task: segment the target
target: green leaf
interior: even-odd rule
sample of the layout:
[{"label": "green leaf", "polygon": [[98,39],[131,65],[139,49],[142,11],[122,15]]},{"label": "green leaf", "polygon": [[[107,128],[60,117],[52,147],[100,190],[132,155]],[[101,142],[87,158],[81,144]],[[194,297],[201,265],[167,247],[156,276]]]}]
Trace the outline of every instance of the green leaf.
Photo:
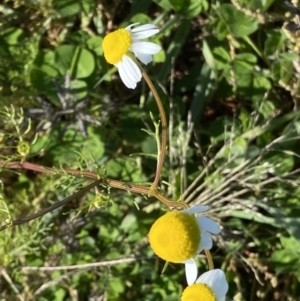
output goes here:
[{"label": "green leaf", "polygon": [[175,11],[187,18],[192,18],[198,15],[202,10],[202,9],[206,9],[208,8],[208,4],[206,0],[169,0],[173,7]]},{"label": "green leaf", "polygon": [[177,11],[177,12],[181,10],[186,6],[190,4],[188,3],[191,1],[187,0],[169,0],[175,11]]},{"label": "green leaf", "polygon": [[215,64],[217,70],[223,70],[230,69],[229,61],[230,63],[231,61],[231,57],[228,50],[226,50],[222,47],[217,47],[213,49],[214,64]]},{"label": "green leaf", "polygon": [[224,4],[217,8],[217,14],[218,12],[220,18],[220,22],[224,24],[227,29],[229,33],[236,37],[241,37],[246,36],[254,32],[258,29],[258,24],[259,24],[257,20],[251,17],[246,15],[241,11],[237,9],[234,5],[230,4]]},{"label": "green leaf", "polygon": [[[299,212],[298,214],[297,210],[293,210],[295,217],[292,217],[288,216],[284,213],[283,212],[284,208],[279,208],[273,207],[269,205],[261,204],[262,209],[263,208],[273,216],[274,216],[277,225],[282,228],[286,230],[292,237],[294,240],[297,239],[297,244],[299,244],[300,246],[300,232],[299,234],[300,223]],[[281,240],[284,243],[286,238],[282,237]],[[285,209],[289,209],[287,205]],[[288,249],[288,244],[286,244]]]},{"label": "green leaf", "polygon": [[247,62],[251,64],[255,64],[257,61],[257,57],[251,53],[243,52],[245,53],[237,54],[235,58],[236,61],[239,61],[243,62],[241,61]]},{"label": "green leaf", "polygon": [[233,217],[237,217],[237,218],[249,220],[257,222],[263,224],[268,224],[273,226],[278,227],[278,226],[274,218],[264,216],[260,214],[253,212],[248,212],[236,210],[233,211],[229,214]]},{"label": "green leaf", "polygon": [[257,111],[262,114],[262,116],[266,119],[270,118],[273,115],[276,108],[273,102],[266,100],[257,105]]},{"label": "green leaf", "polygon": [[118,158],[111,160],[107,163],[105,167],[107,171],[107,176],[114,178],[122,179],[124,181],[132,182],[136,181],[137,182],[141,182],[142,177],[141,176],[141,171],[134,160],[127,159],[119,157]]},{"label": "green leaf", "polygon": [[130,19],[131,23],[138,23],[143,24],[152,23],[152,22],[151,18],[147,15],[142,13],[138,14],[136,14]]},{"label": "green leaf", "polygon": [[93,127],[89,126],[87,130],[88,134],[88,138],[84,138],[74,127],[69,129],[64,135],[59,144],[57,143],[57,139],[61,134],[62,129],[58,129],[51,135],[51,139],[46,142],[45,148],[45,152],[46,156],[51,158],[53,164],[60,164],[64,162],[75,162],[81,159],[80,156],[89,161],[92,157],[96,162],[101,158],[104,152],[104,146],[97,132]]},{"label": "green leaf", "polygon": [[276,250],[272,255],[270,259],[271,262],[275,269],[277,273],[290,273],[294,271],[298,273],[297,277],[299,277],[300,262],[299,257],[300,253],[299,250],[300,246],[299,241],[292,237],[287,237],[281,236],[280,239],[282,247],[282,249],[280,250]]},{"label": "green leaf", "polygon": [[137,219],[136,215],[135,215],[131,213],[130,213],[126,215],[123,220],[120,226],[120,228],[124,230],[125,231],[129,231],[132,226],[136,223]]},{"label": "green leaf", "polygon": [[197,82],[193,96],[192,103],[190,109],[192,120],[193,122],[197,122],[202,114],[206,104],[208,103],[211,98],[216,87],[215,72],[210,68],[206,62],[204,62],[197,79]]},{"label": "green leaf", "polygon": [[278,58],[274,62],[272,66],[272,74],[275,80],[279,80],[287,84],[289,84],[289,83],[293,77],[294,71],[294,67],[293,63],[298,59],[298,54],[296,53],[283,53],[278,56]]},{"label": "green leaf", "polygon": [[16,45],[20,43],[20,38],[21,38],[23,34],[23,30],[19,28],[8,28],[8,29],[2,32],[1,35],[2,39],[9,45]]},{"label": "green leaf", "polygon": [[142,111],[139,107],[135,106],[131,105],[133,106],[127,106],[123,108],[122,109],[120,116],[120,135],[122,139],[131,144],[140,144],[145,139],[146,139],[145,133],[141,130],[144,126],[144,125],[142,121],[145,117],[145,112]]},{"label": "green leaf", "polygon": [[87,45],[88,49],[89,49],[94,52],[97,56],[101,56],[103,55],[102,42],[103,39],[101,37],[95,36],[94,36],[87,41]]},{"label": "green leaf", "polygon": [[108,299],[113,300],[118,300],[114,298],[118,296],[119,296],[119,294],[123,292],[125,289],[125,287],[126,283],[120,278],[115,277],[111,277],[109,282],[108,285]]},{"label": "green leaf", "polygon": [[[168,76],[171,69],[173,65],[173,60],[178,56],[183,45],[188,35],[190,30],[191,24],[190,20],[186,19],[184,19],[177,28],[174,36],[172,39],[166,52],[166,60],[162,67],[160,68],[160,72],[158,73],[157,78],[160,81],[164,81],[167,76]],[[180,20],[180,18],[178,17],[174,17],[174,19]]]},{"label": "green leaf", "polygon": [[203,39],[203,45],[202,47],[203,55],[208,65],[211,69],[215,69],[215,63],[213,55],[210,48],[205,39]]},{"label": "green leaf", "polygon": [[170,10],[174,8],[173,7],[170,2],[171,1],[165,0],[153,0],[155,3],[161,7],[166,10]]},{"label": "green leaf", "polygon": [[269,166],[269,170],[275,175],[279,176],[283,174],[292,170],[294,166],[294,157],[290,154],[286,153],[283,151],[278,150],[278,151],[274,152],[276,151],[271,152],[265,156],[262,160],[262,162],[265,162],[266,166]]},{"label": "green leaf", "polygon": [[267,37],[264,44],[264,52],[266,56],[274,56],[275,53],[279,50],[283,48],[287,37],[282,30],[277,29],[273,29],[266,32]]},{"label": "green leaf", "polygon": [[141,146],[142,152],[146,154],[150,154],[157,155],[157,145],[155,139],[152,137],[148,136],[142,143]]},{"label": "green leaf", "polygon": [[87,96],[88,92],[88,89],[87,84],[85,81],[81,80],[72,80],[70,83],[70,93],[75,96],[76,99],[78,100],[82,99]]},{"label": "green leaf", "polygon": [[30,73],[30,80],[31,84],[37,91],[45,93],[46,92],[56,95],[56,89],[53,83],[54,78],[58,77],[58,72],[55,68],[54,61],[54,52],[49,50],[47,51],[41,50],[37,55],[33,63],[33,66]]},{"label": "green leaf", "polygon": [[281,134],[284,138],[285,137],[284,141],[280,143],[281,150],[282,149],[289,149],[291,150],[295,148],[299,142],[300,132],[300,121],[298,120],[293,120],[287,124],[284,128]]},{"label": "green leaf", "polygon": [[236,157],[236,159],[234,161],[235,164],[239,164],[243,162],[247,149],[247,147],[248,145],[246,140],[240,137],[238,137],[229,143],[224,145],[224,146],[217,154],[218,157],[230,158],[231,157]]},{"label": "green leaf", "polygon": [[89,76],[93,71],[95,67],[94,57],[89,51],[80,47],[73,46],[69,45],[63,45],[56,49],[55,56],[55,62],[58,69],[63,76],[69,71],[73,79],[80,78],[85,78]]},{"label": "green leaf", "polygon": [[55,297],[55,300],[58,301],[63,301],[65,298],[67,292],[63,288],[60,288],[56,289],[54,293]]},{"label": "green leaf", "polygon": [[53,2],[52,4],[54,8],[60,15],[64,17],[73,15],[79,12],[80,10],[80,2],[77,0],[53,0]]},{"label": "green leaf", "polygon": [[271,120],[269,122],[262,126],[256,126],[248,131],[243,133],[242,136],[247,139],[251,140],[256,138],[263,134],[267,133],[275,129],[279,128],[284,124],[294,119],[294,118],[298,118],[300,117],[300,113],[297,109],[297,111],[293,111],[286,114],[280,117],[275,118]]},{"label": "green leaf", "polygon": [[270,7],[275,0],[239,0],[239,3],[249,9],[254,11],[259,10],[265,11],[266,10]]},{"label": "green leaf", "polygon": [[191,18],[193,18],[197,16],[202,12],[207,10],[209,6],[207,1],[205,0],[190,0],[189,2],[191,3],[185,7],[184,7],[181,13],[184,17]]}]

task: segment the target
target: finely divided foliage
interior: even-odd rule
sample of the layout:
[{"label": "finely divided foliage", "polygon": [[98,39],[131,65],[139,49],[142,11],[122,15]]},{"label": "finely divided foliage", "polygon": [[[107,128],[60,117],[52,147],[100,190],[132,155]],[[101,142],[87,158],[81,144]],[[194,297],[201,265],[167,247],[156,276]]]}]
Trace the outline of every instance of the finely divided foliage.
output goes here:
[{"label": "finely divided foliage", "polygon": [[1,2],[0,63],[0,300],[99,300],[238,301],[298,301],[300,293],[299,178],[299,17],[300,7],[298,1],[190,0],[97,1],[87,0],[12,0]]}]

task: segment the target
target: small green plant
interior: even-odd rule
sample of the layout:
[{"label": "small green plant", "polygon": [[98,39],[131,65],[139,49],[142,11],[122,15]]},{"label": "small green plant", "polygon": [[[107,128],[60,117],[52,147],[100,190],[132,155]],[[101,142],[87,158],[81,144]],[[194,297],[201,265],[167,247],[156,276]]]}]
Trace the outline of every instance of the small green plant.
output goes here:
[{"label": "small green plant", "polygon": [[[1,92],[0,127],[0,231],[0,295],[3,300],[84,300],[89,299],[112,300],[179,300],[196,291],[198,295],[205,284],[222,299],[225,295],[202,278],[220,276],[224,292],[228,281],[229,289],[227,295],[236,301],[277,300],[297,300],[300,293],[297,253],[299,238],[299,99],[299,41],[297,29],[298,6],[296,2],[260,1],[213,1],[196,0],[94,1],[86,0],[18,1],[0,3],[1,14],[0,81]],[[207,249],[212,249],[193,257],[195,261],[185,262],[189,277],[186,286],[182,265],[163,261],[155,256],[148,243],[148,234],[154,222],[167,214],[170,208],[179,216],[198,206],[208,206],[205,214],[220,224],[221,234],[204,233]],[[128,79],[127,69],[109,65],[102,45],[109,34],[135,23],[141,23],[129,28],[129,33],[139,41],[145,34],[138,36],[136,29],[144,24],[152,24],[144,29],[152,30],[145,60],[134,47],[125,53],[136,65],[135,89],[127,89],[122,81]],[[172,231],[167,231],[161,240],[154,240],[158,245],[165,242]],[[151,65],[143,64],[159,49]],[[186,234],[185,223],[176,224]],[[202,213],[196,220],[208,218]],[[199,277],[195,271],[195,262],[199,268]]]}]

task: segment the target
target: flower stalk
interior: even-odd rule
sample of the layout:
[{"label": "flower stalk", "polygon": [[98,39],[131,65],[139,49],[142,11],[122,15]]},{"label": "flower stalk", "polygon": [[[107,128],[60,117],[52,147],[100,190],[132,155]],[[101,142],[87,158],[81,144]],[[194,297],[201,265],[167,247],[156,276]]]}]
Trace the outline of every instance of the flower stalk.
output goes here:
[{"label": "flower stalk", "polygon": [[205,255],[206,256],[209,270],[213,270],[214,268],[214,266],[211,254],[209,250],[208,249],[204,249]]},{"label": "flower stalk", "polygon": [[165,111],[158,93],[150,78],[140,64],[139,65],[140,69],[141,67],[142,75],[145,80],[155,99],[158,108],[161,121],[161,126],[162,130],[161,137],[161,143],[158,147],[158,151],[157,166],[155,177],[152,188],[155,190],[158,188],[159,183],[163,165],[164,161],[167,144],[167,121]]}]

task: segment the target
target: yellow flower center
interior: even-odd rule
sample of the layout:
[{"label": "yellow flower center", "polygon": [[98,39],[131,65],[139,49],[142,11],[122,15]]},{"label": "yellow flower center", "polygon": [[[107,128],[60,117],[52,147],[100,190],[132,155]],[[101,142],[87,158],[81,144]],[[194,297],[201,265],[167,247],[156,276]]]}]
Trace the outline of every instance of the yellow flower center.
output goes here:
[{"label": "yellow flower center", "polygon": [[131,35],[127,30],[123,29],[119,29],[105,36],[102,43],[103,53],[104,51],[104,56],[107,62],[111,64],[115,64],[121,61],[123,56],[127,53],[131,45],[132,41]]},{"label": "yellow flower center", "polygon": [[190,286],[187,287],[183,292],[181,297],[181,301],[217,301],[215,296],[213,292],[208,286],[204,284],[198,283],[199,284],[194,284]]},{"label": "yellow flower center", "polygon": [[156,221],[152,226],[149,233],[149,241],[154,253],[166,261],[176,263],[181,263],[195,256],[200,242],[200,232],[195,216],[186,213],[173,211],[167,213],[158,219]]}]

